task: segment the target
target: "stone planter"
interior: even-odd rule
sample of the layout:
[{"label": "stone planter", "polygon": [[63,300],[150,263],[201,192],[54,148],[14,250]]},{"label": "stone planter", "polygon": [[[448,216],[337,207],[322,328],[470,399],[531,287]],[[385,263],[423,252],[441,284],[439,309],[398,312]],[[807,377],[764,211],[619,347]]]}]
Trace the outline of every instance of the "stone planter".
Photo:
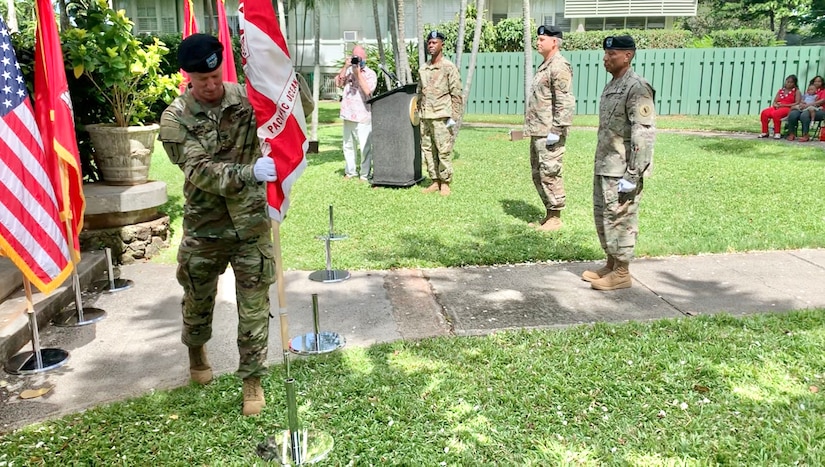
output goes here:
[{"label": "stone planter", "polygon": [[148,180],[148,175],[152,154],[160,125],[154,124],[143,126],[121,127],[105,124],[86,125],[94,151],[94,161],[100,172],[104,182],[111,185],[136,185],[144,183]]}]

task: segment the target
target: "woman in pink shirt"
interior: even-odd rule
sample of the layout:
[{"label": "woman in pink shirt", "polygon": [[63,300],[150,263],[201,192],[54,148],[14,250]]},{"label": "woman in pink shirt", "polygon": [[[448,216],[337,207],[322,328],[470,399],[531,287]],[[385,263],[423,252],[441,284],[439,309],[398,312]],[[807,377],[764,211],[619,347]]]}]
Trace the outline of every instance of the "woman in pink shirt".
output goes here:
[{"label": "woman in pink shirt", "polygon": [[798,80],[796,75],[790,75],[785,79],[783,88],[779,89],[774,99],[772,106],[761,111],[761,116],[762,132],[759,137],[764,138],[768,138],[768,128],[769,120],[773,120],[774,138],[781,139],[781,119],[786,117],[790,112],[792,107],[799,103],[801,99],[801,94],[798,88]]}]

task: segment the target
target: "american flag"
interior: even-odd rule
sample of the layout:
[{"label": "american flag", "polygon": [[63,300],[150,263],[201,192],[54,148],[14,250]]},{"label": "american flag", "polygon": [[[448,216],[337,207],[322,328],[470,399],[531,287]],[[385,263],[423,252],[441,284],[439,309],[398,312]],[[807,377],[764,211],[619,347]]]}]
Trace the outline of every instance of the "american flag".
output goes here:
[{"label": "american flag", "polygon": [[45,294],[61,284],[71,272],[72,266],[65,226],[61,221],[56,193],[59,188],[60,172],[57,159],[46,157],[25,84],[9,38],[9,32],[4,21],[0,19],[0,247],[22,272],[26,278]]},{"label": "american flag", "polygon": [[247,93],[255,112],[258,128],[257,133],[261,143],[262,156],[274,158],[278,181],[267,184],[268,210],[270,217],[280,222],[284,220],[289,204],[289,191],[308,164],[305,155],[308,148],[305,117],[300,97],[299,85],[271,0],[239,0],[239,20],[241,28],[241,46]]}]

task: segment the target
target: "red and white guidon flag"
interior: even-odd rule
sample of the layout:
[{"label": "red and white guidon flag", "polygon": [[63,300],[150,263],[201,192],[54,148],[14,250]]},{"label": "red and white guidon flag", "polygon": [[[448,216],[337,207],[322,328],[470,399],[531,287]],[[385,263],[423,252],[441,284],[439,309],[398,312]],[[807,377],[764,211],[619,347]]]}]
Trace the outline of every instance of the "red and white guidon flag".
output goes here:
[{"label": "red and white guidon flag", "polygon": [[292,187],[306,167],[307,163],[305,155],[308,148],[306,133],[305,115],[301,103],[299,85],[271,0],[239,0],[239,19],[242,57],[248,97],[254,109],[257,123],[257,134],[260,140],[262,155],[274,159],[278,181],[267,184],[268,214],[280,223],[284,218],[289,205],[289,194]]}]

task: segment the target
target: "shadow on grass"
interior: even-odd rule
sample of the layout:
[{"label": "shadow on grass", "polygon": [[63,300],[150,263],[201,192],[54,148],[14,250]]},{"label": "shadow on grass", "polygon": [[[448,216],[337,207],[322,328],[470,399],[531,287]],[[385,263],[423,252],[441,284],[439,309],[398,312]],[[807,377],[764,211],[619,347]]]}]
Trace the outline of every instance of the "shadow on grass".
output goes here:
[{"label": "shadow on grass", "polygon": [[[824,159],[817,151],[796,151],[797,147],[791,143],[780,141],[767,141],[754,138],[753,140],[737,138],[727,138],[715,137],[711,138],[701,137],[696,137],[700,141],[697,145],[704,150],[739,156],[745,156],[757,159],[774,159],[788,157],[789,151],[793,150],[793,158],[800,160],[809,160],[816,161]],[[813,144],[809,149],[818,149]]]},{"label": "shadow on grass", "polygon": [[500,201],[504,213],[510,216],[525,222],[534,222],[538,219],[541,219],[543,214],[544,214],[543,209],[537,207],[522,200],[505,199]]}]

